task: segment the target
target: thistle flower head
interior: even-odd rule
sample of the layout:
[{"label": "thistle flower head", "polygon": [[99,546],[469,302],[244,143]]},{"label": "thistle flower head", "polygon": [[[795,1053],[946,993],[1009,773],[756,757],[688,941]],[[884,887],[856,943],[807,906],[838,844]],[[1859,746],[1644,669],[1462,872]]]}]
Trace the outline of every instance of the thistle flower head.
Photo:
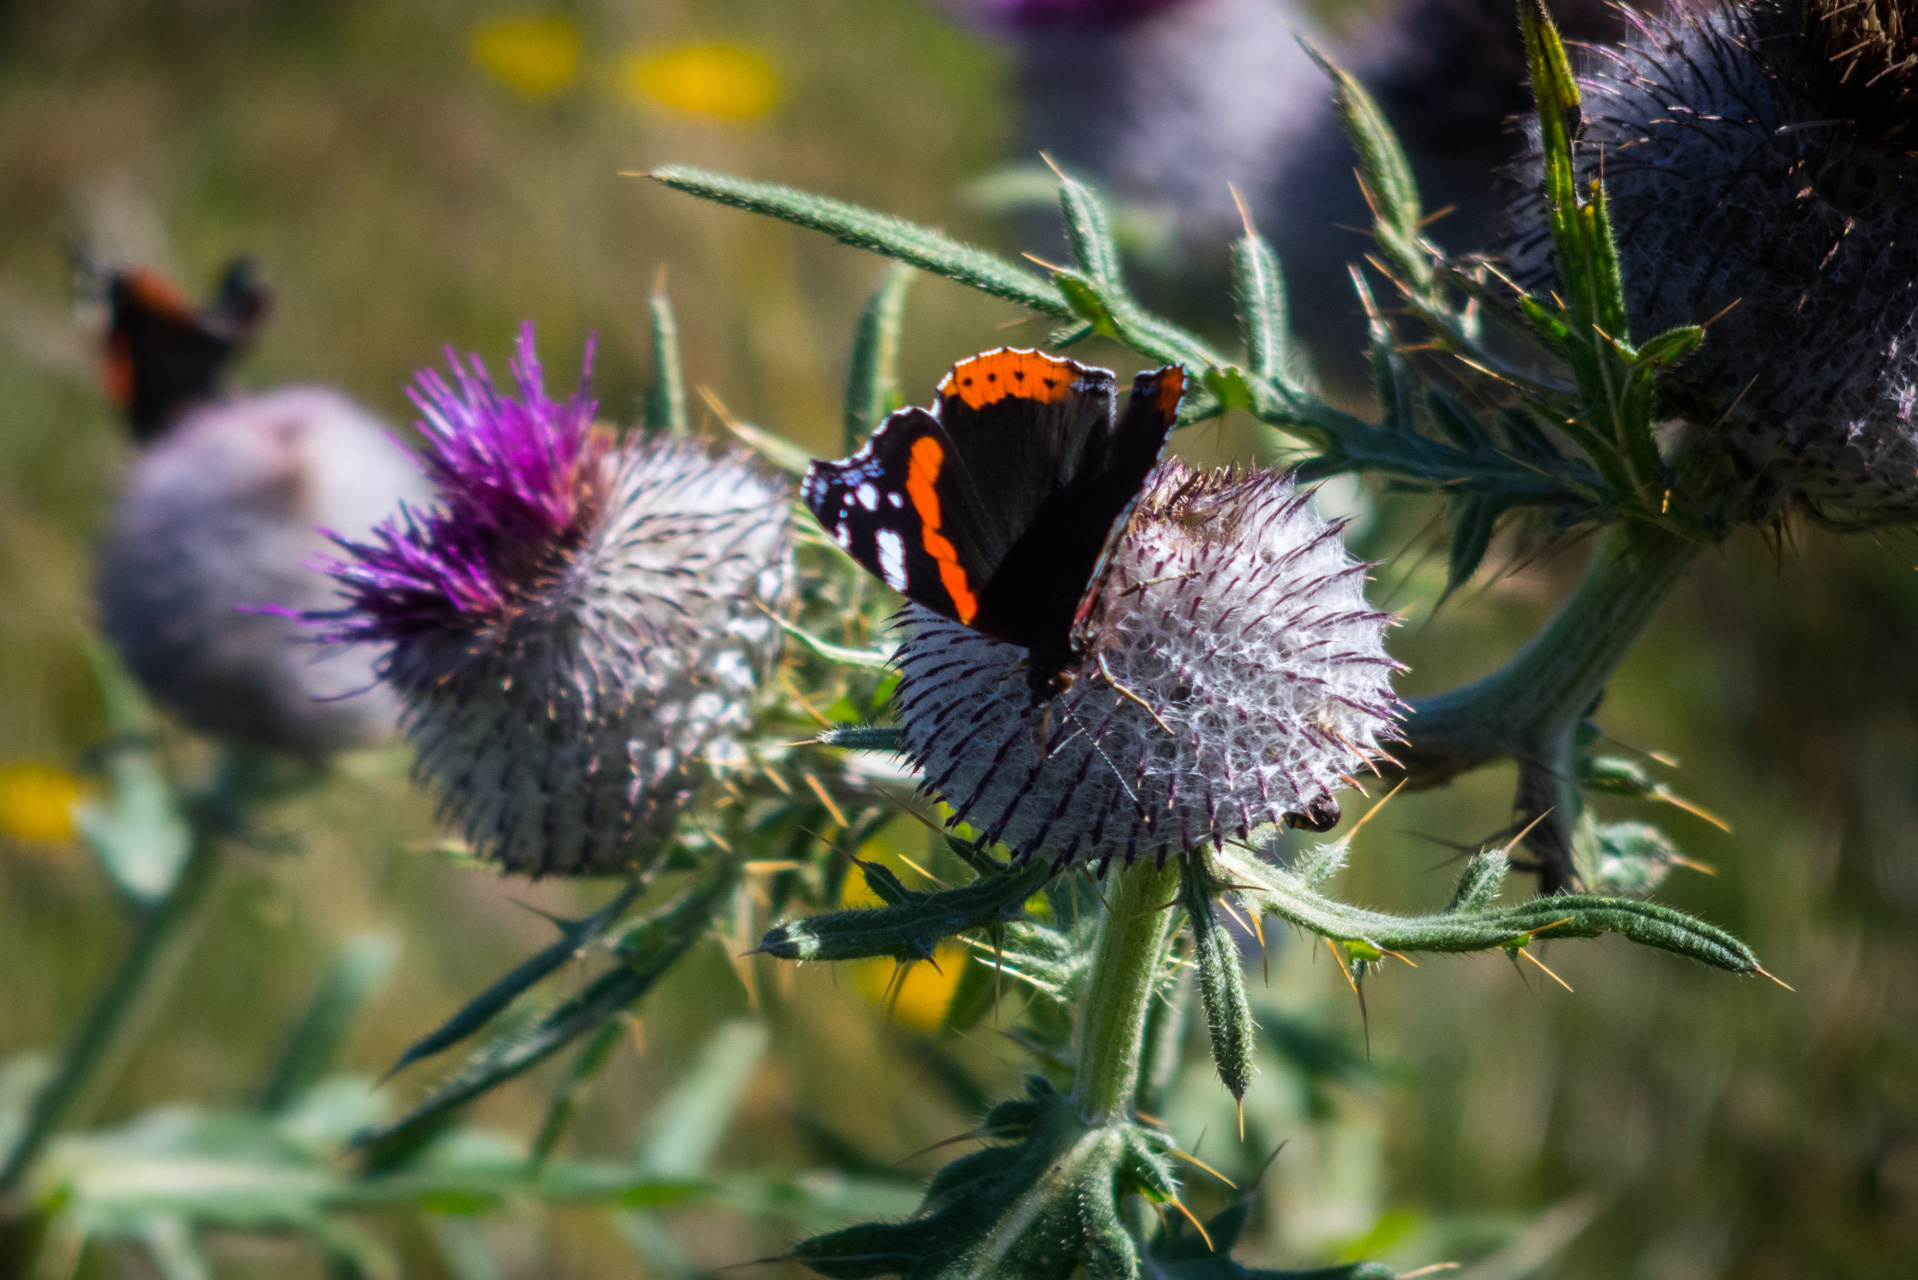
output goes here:
[{"label": "thistle flower head", "polygon": [[[1866,525],[1918,516],[1918,245],[1908,232],[1918,213],[1918,159],[1910,126],[1918,77],[1918,30],[1905,0],[1749,0],[1725,7],[1675,6],[1662,18],[1633,17],[1635,32],[1583,82],[1584,161],[1593,177],[1602,169],[1617,234],[1634,333],[1645,337],[1676,325],[1714,321],[1700,350],[1664,384],[1669,406],[1690,424],[1690,445],[1730,464],[1741,496],[1737,518],[1764,519],[1796,499],[1833,524]],[[1535,290],[1556,284],[1542,201],[1535,184],[1517,206],[1506,254],[1522,284]]]},{"label": "thistle flower head", "polygon": [[302,627],[292,618],[256,611],[269,601],[292,611],[329,609],[341,603],[337,585],[312,564],[328,550],[320,525],[360,537],[408,500],[420,500],[430,491],[416,464],[382,424],[334,390],[298,387],[204,404],[148,444],[133,466],[98,554],[98,590],[102,627],[145,686],[195,728],[224,739],[311,758],[391,734],[399,711],[395,698],[374,679],[374,648],[329,649],[302,642]]},{"label": "thistle flower head", "polygon": [[351,603],[333,622],[332,638],[390,643],[381,673],[405,701],[405,727],[420,747],[419,769],[442,789],[444,808],[479,852],[515,872],[574,874],[612,872],[640,866],[712,761],[738,754],[733,735],[747,724],[756,687],[776,651],[780,631],[768,611],[781,609],[792,584],[786,493],[751,465],[679,439],[616,442],[593,422],[593,404],[583,391],[561,401],[547,397],[528,325],[513,362],[514,393],[499,390],[478,360],[455,368],[454,383],[423,373],[415,393],[440,504],[387,522],[331,567]]},{"label": "thistle flower head", "polygon": [[1025,678],[1025,653],[913,606],[905,612],[898,702],[907,752],[954,816],[1020,856],[1098,862],[1189,851],[1283,821],[1323,829],[1337,820],[1340,777],[1367,764],[1392,730],[1396,705],[1381,636],[1388,617],[1366,606],[1364,572],[1290,477],[1274,473],[1192,472],[1171,461],[1157,471],[1102,580],[1084,651],[1064,692],[1035,706]]}]

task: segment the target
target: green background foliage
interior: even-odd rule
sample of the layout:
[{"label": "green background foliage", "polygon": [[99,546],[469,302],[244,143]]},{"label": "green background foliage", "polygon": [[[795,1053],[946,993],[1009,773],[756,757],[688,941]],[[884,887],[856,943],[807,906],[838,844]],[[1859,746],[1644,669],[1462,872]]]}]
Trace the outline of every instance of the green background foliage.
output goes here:
[{"label": "green background foliage", "polygon": [[[563,383],[587,331],[600,334],[599,393],[606,417],[636,421],[650,376],[648,294],[668,267],[696,425],[712,419],[698,389],[815,453],[837,452],[851,337],[885,264],[802,231],[702,204],[621,172],[681,162],[832,194],[1017,254],[1009,229],[967,203],[966,184],[1003,160],[1012,129],[1003,54],[949,27],[930,6],[885,0],[689,0],[564,6],[585,39],[575,82],[534,102],[486,77],[467,52],[483,7],[454,4],[92,0],[62,7],[0,3],[0,759],[75,767],[109,728],[87,661],[88,553],[130,449],[95,385],[69,301],[65,242],[104,234],[203,285],[230,253],[256,253],[279,292],[278,311],[242,377],[250,386],[329,381],[403,423],[405,381],[449,342],[501,364],[516,321],[536,319],[552,382]],[[1288,1138],[1258,1190],[1239,1256],[1277,1266],[1383,1256],[1405,1268],[1457,1257],[1488,1277],[1888,1277],[1918,1248],[1918,667],[1918,582],[1908,537],[1843,538],[1796,528],[1777,546],[1748,533],[1705,557],[1615,680],[1598,720],[1621,742],[1682,758],[1675,788],[1733,823],[1733,835],[1664,807],[1657,820],[1717,876],[1677,873],[1660,898],[1737,933],[1797,995],[1610,941],[1542,948],[1575,995],[1489,955],[1386,968],[1367,983],[1371,1068],[1343,971],[1273,920],[1267,974],[1246,975],[1263,1034],[1285,1051],[1251,1082],[1245,1147],[1197,1033],[1165,1119],[1211,1163],[1247,1170]],[[868,997],[868,971],[737,958],[757,940],[764,916],[699,945],[659,986],[588,1089],[560,1153],[580,1163],[713,1144],[711,1169],[897,1180],[897,1201],[840,1218],[749,1214],[764,1198],[639,1213],[515,1200],[483,1220],[366,1210],[355,1219],[413,1274],[499,1275],[669,1273],[782,1253],[807,1229],[906,1210],[943,1153],[911,1154],[973,1126],[989,1102],[1015,1096],[1027,1057],[984,1021],[943,1041]],[[271,835],[241,852],[180,983],[88,1119],[109,1124],[173,1101],[239,1107],[275,1090],[273,1070],[343,945],[368,933],[398,940],[389,979],[340,1049],[339,1067],[371,1078],[489,981],[553,939],[537,909],[577,918],[607,890],[505,881],[450,860],[397,751],[345,760],[323,787],[268,810]],[[1382,605],[1406,614],[1394,644],[1409,695],[1446,689],[1495,668],[1577,578],[1582,543],[1534,557],[1494,541],[1483,574],[1444,603],[1447,552],[1432,499],[1390,497],[1339,481]],[[0,839],[0,1058],[58,1046],[119,954],[127,931],[103,873],[81,849]],[[1348,902],[1413,913],[1442,907],[1456,874],[1446,840],[1473,846],[1507,822],[1510,766],[1395,801],[1360,837],[1335,889]],[[616,82],[626,51],[739,40],[771,58],[783,95],[768,115],[734,124],[633,103]],[[906,300],[901,391],[918,400],[956,357],[1001,343],[1038,344],[1054,322],[940,281],[920,280]],[[220,1275],[320,1275],[320,1255],[293,1240],[234,1234],[208,1245]],[[537,1131],[568,1065],[556,1060],[483,1100],[471,1121],[522,1137]],[[1267,439],[1239,413],[1181,437],[1199,461],[1246,457]],[[739,1098],[730,1125],[661,1139],[657,1131],[701,1085]],[[146,1274],[132,1250],[106,1246],[74,1255],[85,1274]],[[759,1057],[734,1036],[708,1054],[720,1027],[756,1009],[771,1038]],[[868,854],[921,857],[924,835],[900,822]],[[424,1096],[433,1071],[417,1067],[390,1083],[392,1113]],[[1203,1218],[1233,1199],[1194,1176],[1187,1194]],[[1228,346],[1233,322],[1222,295],[1218,315],[1184,318]],[[1601,803],[1607,821],[1646,816],[1651,805]],[[1080,355],[1134,364],[1096,338]],[[24,1078],[0,1068],[0,1112]],[[658,1186],[708,1167],[667,1162]]]}]

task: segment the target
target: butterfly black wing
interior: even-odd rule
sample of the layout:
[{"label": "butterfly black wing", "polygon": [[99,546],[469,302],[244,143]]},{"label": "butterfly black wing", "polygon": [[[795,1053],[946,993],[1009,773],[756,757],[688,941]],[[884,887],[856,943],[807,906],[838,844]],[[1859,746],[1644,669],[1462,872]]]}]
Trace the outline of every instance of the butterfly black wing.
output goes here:
[{"label": "butterfly black wing", "polygon": [[861,451],[842,462],[813,464],[803,494],[814,515],[848,553],[909,599],[993,637],[1031,649],[1036,663],[1056,672],[1070,654],[1072,632],[1102,558],[1127,519],[1173,421],[1184,378],[1176,368],[1141,376],[1124,416],[1115,420],[1113,374],[1040,352],[1003,349],[961,361],[942,381],[934,410],[910,408],[891,415]]},{"label": "butterfly black wing", "polygon": [[1077,453],[1079,441],[1109,429],[1113,403],[1111,374],[1043,353],[1001,350],[963,361],[942,382],[934,409],[910,408],[891,414],[862,449],[842,462],[815,462],[802,494],[818,521],[855,559],[909,599],[985,633],[1018,644],[1031,643],[1018,614],[988,608],[988,589],[1038,510],[1056,486],[1061,462]]},{"label": "butterfly black wing", "polygon": [[211,306],[200,309],[162,275],[136,267],[111,272],[106,288],[110,314],[103,370],[107,390],[125,414],[137,440],[144,443],[161,433],[192,405],[215,396],[227,366],[252,337],[267,310],[270,296],[245,259],[230,266]]}]

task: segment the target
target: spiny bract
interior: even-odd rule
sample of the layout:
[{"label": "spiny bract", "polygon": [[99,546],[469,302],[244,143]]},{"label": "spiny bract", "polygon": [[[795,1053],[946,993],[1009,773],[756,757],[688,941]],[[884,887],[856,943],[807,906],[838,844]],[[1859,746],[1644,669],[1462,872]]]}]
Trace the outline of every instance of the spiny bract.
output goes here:
[{"label": "spiny bract", "polygon": [[[1733,518],[1766,519],[1797,499],[1830,524],[1860,526],[1918,517],[1918,253],[1918,155],[1912,152],[1918,41],[1908,0],[1752,0],[1726,7],[1675,6],[1665,18],[1636,17],[1627,47],[1607,53],[1582,82],[1583,166],[1590,177],[1601,174],[1612,208],[1634,333],[1642,338],[1681,324],[1712,322],[1703,345],[1664,384],[1669,407],[1690,423],[1693,444],[1729,462],[1736,485]],[[1535,168],[1504,252],[1519,282],[1537,293],[1557,286]]]},{"label": "spiny bract", "polygon": [[707,769],[740,755],[735,735],[749,723],[755,691],[777,651],[780,633],[772,614],[784,608],[793,580],[785,488],[739,457],[713,457],[697,442],[662,438],[614,443],[583,392],[561,403],[546,399],[528,325],[513,364],[518,398],[500,394],[478,361],[457,370],[458,390],[428,373],[416,393],[443,502],[434,511],[389,522],[334,569],[355,599],[336,637],[391,642],[382,672],[406,703],[405,727],[420,746],[418,770],[441,786],[444,808],[480,853],[513,871],[541,874],[606,874],[645,866]]},{"label": "spiny bract", "polygon": [[1319,828],[1337,820],[1340,776],[1365,766],[1392,731],[1396,705],[1381,634],[1390,617],[1368,607],[1363,594],[1364,570],[1287,474],[1191,471],[1170,461],[1157,471],[1100,584],[1086,644],[1065,691],[1035,705],[1025,675],[1026,650],[995,641],[914,605],[904,611],[898,702],[907,753],[954,816],[1021,857],[1104,862],[1188,851],[1291,818]]}]

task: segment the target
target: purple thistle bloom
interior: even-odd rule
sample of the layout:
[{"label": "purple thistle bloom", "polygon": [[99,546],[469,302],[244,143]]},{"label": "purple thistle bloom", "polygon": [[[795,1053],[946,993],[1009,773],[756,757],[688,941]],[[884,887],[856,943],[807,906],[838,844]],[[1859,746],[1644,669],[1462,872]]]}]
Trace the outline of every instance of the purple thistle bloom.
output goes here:
[{"label": "purple thistle bloom", "polygon": [[564,401],[546,396],[529,324],[519,337],[511,394],[499,390],[478,360],[452,360],[454,382],[423,372],[414,393],[440,502],[429,511],[405,510],[363,542],[337,541],[351,557],[330,567],[350,599],[347,610],[307,616],[331,624],[330,639],[390,644],[379,673],[405,702],[404,728],[419,746],[418,771],[440,784],[444,811],[479,852],[515,872],[588,875],[645,869],[707,771],[742,755],[733,737],[750,724],[753,696],[777,652],[780,632],[772,617],[791,591],[788,492],[752,465],[686,440],[632,437],[622,443],[596,424],[585,386]]},{"label": "purple thistle bloom", "polygon": [[451,385],[435,370],[422,371],[410,396],[423,415],[418,424],[427,441],[425,468],[442,493],[439,508],[423,515],[407,510],[376,528],[369,543],[335,539],[354,558],[328,566],[350,595],[350,618],[333,639],[392,641],[446,628],[476,628],[497,620],[522,599],[550,560],[577,546],[602,501],[599,465],[611,442],[592,430],[596,403],[585,394],[594,352],[589,341],[579,391],[563,401],[547,397],[530,322],[523,326],[511,366],[517,397],[502,394],[477,356],[464,365],[449,347],[447,354],[457,385]]}]

